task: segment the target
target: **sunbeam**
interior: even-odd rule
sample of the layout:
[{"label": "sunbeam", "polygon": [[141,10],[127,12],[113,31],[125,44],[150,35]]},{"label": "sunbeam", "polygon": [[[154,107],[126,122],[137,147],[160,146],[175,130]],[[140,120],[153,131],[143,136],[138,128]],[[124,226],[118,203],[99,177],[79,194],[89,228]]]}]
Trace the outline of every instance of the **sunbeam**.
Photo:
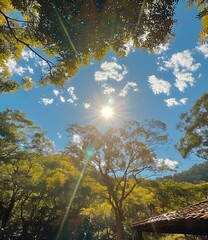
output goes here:
[{"label": "sunbeam", "polygon": [[90,161],[94,154],[94,150],[93,147],[88,147],[86,150],[86,159],[85,164],[80,175],[74,190],[71,198],[67,207],[66,212],[64,216],[63,220],[57,235],[56,240],[59,240],[65,223],[69,213],[71,207],[74,199],[78,190],[79,187],[82,179],[86,170],[87,167]]}]

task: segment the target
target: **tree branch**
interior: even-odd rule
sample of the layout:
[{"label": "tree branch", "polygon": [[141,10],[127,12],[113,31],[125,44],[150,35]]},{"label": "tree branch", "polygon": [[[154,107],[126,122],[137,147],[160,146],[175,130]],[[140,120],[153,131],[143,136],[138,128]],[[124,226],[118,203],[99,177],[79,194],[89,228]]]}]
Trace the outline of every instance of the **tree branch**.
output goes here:
[{"label": "tree branch", "polygon": [[49,60],[48,60],[43,57],[30,46],[30,45],[19,38],[17,37],[12,28],[9,21],[10,18],[0,10],[0,12],[4,17],[7,23],[7,25],[12,35],[17,41],[21,43],[27,47],[36,55],[48,64],[50,71],[51,73],[52,67],[53,65],[54,67],[54,63]]},{"label": "tree branch", "polygon": [[[28,21],[24,20],[20,20],[13,18],[12,18],[8,16],[7,17],[9,20],[18,22],[23,23],[40,23],[38,22]],[[2,14],[2,11],[1,12]]]}]

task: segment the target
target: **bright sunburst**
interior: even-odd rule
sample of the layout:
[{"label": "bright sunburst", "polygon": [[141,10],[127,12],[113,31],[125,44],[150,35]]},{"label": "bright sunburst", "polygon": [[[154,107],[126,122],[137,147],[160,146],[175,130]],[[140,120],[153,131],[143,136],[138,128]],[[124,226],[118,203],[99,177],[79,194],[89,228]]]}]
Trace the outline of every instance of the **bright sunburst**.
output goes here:
[{"label": "bright sunburst", "polygon": [[106,118],[104,119],[109,119],[113,117],[114,113],[112,108],[108,106],[106,106],[101,109],[101,113],[102,117]]}]

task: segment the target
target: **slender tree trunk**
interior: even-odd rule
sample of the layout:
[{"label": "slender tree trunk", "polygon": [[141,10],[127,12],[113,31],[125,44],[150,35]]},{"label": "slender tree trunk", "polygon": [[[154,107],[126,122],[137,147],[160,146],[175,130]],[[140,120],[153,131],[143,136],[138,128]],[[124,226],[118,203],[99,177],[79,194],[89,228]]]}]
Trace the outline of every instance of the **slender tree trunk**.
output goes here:
[{"label": "slender tree trunk", "polygon": [[115,215],[116,221],[116,228],[117,236],[117,240],[122,240],[123,238],[123,223],[122,225],[123,221],[123,217],[122,210],[116,209]]},{"label": "slender tree trunk", "polygon": [[8,221],[9,221],[11,213],[13,209],[15,200],[15,195],[13,196],[12,197],[10,201],[10,203],[8,207],[9,208],[5,208],[5,213],[2,219],[1,227],[3,230],[6,226]]},{"label": "slender tree trunk", "polygon": [[5,230],[7,224],[10,218],[12,210],[13,210],[15,201],[15,195],[13,195],[11,199],[8,207],[4,209],[4,212],[1,223],[0,235],[0,239],[8,239],[6,235],[7,235],[6,231]]}]

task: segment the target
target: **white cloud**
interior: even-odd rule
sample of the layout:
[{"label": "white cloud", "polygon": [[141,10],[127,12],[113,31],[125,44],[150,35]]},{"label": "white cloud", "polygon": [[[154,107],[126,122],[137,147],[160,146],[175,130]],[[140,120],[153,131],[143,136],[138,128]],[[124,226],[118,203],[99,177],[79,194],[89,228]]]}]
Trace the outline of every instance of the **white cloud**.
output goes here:
[{"label": "white cloud", "polygon": [[106,83],[101,86],[104,88],[104,89],[103,93],[106,94],[112,94],[110,93],[115,92],[115,88],[112,87]]},{"label": "white cloud", "polygon": [[30,58],[34,58],[36,55],[30,50],[28,50],[24,49],[21,54],[23,59],[26,61],[29,61]]},{"label": "white cloud", "polygon": [[198,46],[197,45],[196,50],[204,55],[204,58],[208,58],[208,44],[202,44]]},{"label": "white cloud", "polygon": [[60,101],[63,103],[67,102],[66,101],[64,97],[62,96],[60,96]]},{"label": "white cloud", "polygon": [[149,85],[152,90],[154,94],[159,94],[163,93],[167,95],[171,94],[170,93],[171,84],[169,82],[162,79],[158,79],[155,75],[152,75],[148,77],[148,79]]},{"label": "white cloud", "polygon": [[55,96],[58,96],[60,94],[58,90],[54,89],[53,92]]},{"label": "white cloud", "polygon": [[189,83],[192,87],[193,85],[195,80],[191,72],[180,72],[175,74],[176,78],[176,80],[174,84],[178,89],[179,91],[183,92],[186,87],[187,89]]},{"label": "white cloud", "polygon": [[165,101],[167,106],[170,107],[175,106],[180,104],[175,100],[177,99],[174,98],[171,98],[163,100]]},{"label": "white cloud", "polygon": [[136,82],[127,82],[127,84],[123,87],[125,88],[121,89],[118,95],[122,97],[125,97],[129,92],[132,87],[133,91],[138,91],[137,85],[138,86]]},{"label": "white cloud", "polygon": [[49,67],[46,61],[42,60],[41,60],[37,62],[40,67],[43,74],[47,73],[49,68]]},{"label": "white cloud", "polygon": [[34,74],[34,69],[29,66],[27,66],[27,70],[28,70],[30,74]]},{"label": "white cloud", "polygon": [[70,98],[66,101],[73,103],[78,100],[78,98],[75,94],[74,92],[75,88],[74,87],[70,87],[66,90],[69,92],[70,96]]},{"label": "white cloud", "polygon": [[174,98],[171,98],[163,100],[166,102],[167,107],[169,107],[181,105],[185,105],[188,99],[189,98],[183,98],[178,101]]},{"label": "white cloud", "polygon": [[58,132],[57,131],[57,136],[60,140],[62,137],[62,135]]},{"label": "white cloud", "polygon": [[181,69],[184,71],[186,70],[191,71],[195,71],[199,68],[200,64],[198,63],[194,64],[194,59],[191,55],[191,51],[189,50],[184,50],[186,51],[176,53],[172,55],[172,56],[169,61],[164,61],[166,67],[174,69],[174,71],[179,72],[180,68]]},{"label": "white cloud", "polygon": [[67,101],[67,102],[74,103],[74,102],[70,97]]},{"label": "white cloud", "polygon": [[92,104],[85,102],[87,103],[83,103],[85,109],[89,109],[91,105]]},{"label": "white cloud", "polygon": [[173,73],[176,78],[175,84],[174,84],[178,89],[178,90],[183,92],[188,86],[188,85],[193,86],[194,82],[195,82],[195,78],[193,77],[193,73],[200,67],[200,63],[194,63],[195,61],[193,57],[191,55],[191,51],[189,50],[184,50],[186,51],[176,53],[172,55],[170,59],[166,61],[163,61],[164,65],[166,69],[173,69]]},{"label": "white cloud", "polygon": [[107,81],[108,79],[112,79],[116,81],[121,81],[128,72],[125,66],[123,65],[119,65],[118,63],[114,62],[108,62],[106,61],[101,64],[101,71],[96,71],[94,75],[95,79],[95,81]]},{"label": "white cloud", "polygon": [[182,98],[181,100],[180,98],[180,103],[184,105],[187,103],[188,99],[189,98]]},{"label": "white cloud", "polygon": [[45,106],[49,105],[53,103],[54,99],[50,98],[41,98],[41,104],[42,102],[44,106]]},{"label": "white cloud", "polygon": [[155,159],[156,166],[159,168],[165,169],[172,170],[172,171],[177,169],[179,167],[179,163],[177,161],[166,158],[167,159]]},{"label": "white cloud", "polygon": [[25,72],[25,68],[21,67],[23,66],[18,66],[16,60],[12,58],[9,58],[7,62],[5,64],[8,68],[10,73],[12,74],[16,74],[20,76]]}]

